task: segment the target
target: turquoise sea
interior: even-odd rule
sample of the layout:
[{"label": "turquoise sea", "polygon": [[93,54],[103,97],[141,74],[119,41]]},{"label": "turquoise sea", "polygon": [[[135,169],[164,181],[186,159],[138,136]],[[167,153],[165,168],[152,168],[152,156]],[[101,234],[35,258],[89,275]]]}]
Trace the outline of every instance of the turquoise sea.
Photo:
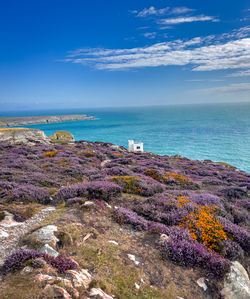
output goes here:
[{"label": "turquoise sea", "polygon": [[244,104],[220,104],[198,105],[174,106],[166,106],[122,108],[85,109],[29,111],[0,113],[0,116],[19,116],[69,114],[88,114],[97,117],[99,120],[82,121],[70,122],[57,124],[35,125],[29,127],[41,129],[49,136],[53,134],[56,130],[65,130],[70,132],[74,135],[76,140],[101,141],[109,142],[127,147],[128,138],[144,142],[144,150],[164,155],[173,155],[178,154],[193,159],[203,160],[208,159],[216,161],[223,161],[231,164],[246,172],[250,172],[250,103]]}]

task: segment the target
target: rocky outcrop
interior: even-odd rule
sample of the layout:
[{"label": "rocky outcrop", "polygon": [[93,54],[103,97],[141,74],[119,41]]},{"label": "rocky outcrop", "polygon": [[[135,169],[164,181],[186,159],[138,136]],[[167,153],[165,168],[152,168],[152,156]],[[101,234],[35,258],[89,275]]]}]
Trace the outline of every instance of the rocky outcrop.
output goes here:
[{"label": "rocky outcrop", "polygon": [[39,242],[42,244],[51,244],[55,246],[56,244],[59,240],[53,233],[57,231],[57,227],[54,225],[47,225],[35,231],[31,234],[30,233],[29,237],[34,238]]},{"label": "rocky outcrop", "polygon": [[47,244],[46,244],[38,251],[41,253],[45,253],[50,255],[56,257],[60,254],[50,246]]},{"label": "rocky outcrop", "polygon": [[[62,298],[67,299],[80,298],[79,290],[85,290],[86,296],[88,292],[90,297],[104,299],[112,299],[113,297],[107,294],[99,288],[91,288],[89,292],[88,290],[93,279],[90,273],[86,269],[72,270],[68,270],[64,273],[59,275],[51,268],[49,266],[36,270],[34,279],[43,289],[43,295],[45,299],[56,298]],[[80,297],[83,298],[90,298],[88,297]],[[22,271],[26,268],[26,266]]]},{"label": "rocky outcrop", "polygon": [[222,295],[224,299],[246,299],[250,298],[250,286],[248,274],[244,268],[239,262],[235,261],[236,262],[233,262],[231,266],[230,271],[225,278],[224,283],[224,287],[221,292],[221,296]]},{"label": "rocky outcrop", "polygon": [[49,137],[50,140],[54,142],[74,142],[74,136],[70,133],[66,131],[56,131],[53,135]]},{"label": "rocky outcrop", "polygon": [[19,128],[3,128],[1,129],[0,130],[0,142],[7,142],[11,144],[23,144],[27,145],[46,144],[50,144],[50,141],[43,131],[37,129]]},{"label": "rocky outcrop", "polygon": [[1,117],[0,120],[0,127],[22,126],[24,126],[38,124],[58,123],[71,121],[88,120],[92,120],[97,118],[91,116],[85,115],[57,115],[55,116],[41,116],[21,117]]}]

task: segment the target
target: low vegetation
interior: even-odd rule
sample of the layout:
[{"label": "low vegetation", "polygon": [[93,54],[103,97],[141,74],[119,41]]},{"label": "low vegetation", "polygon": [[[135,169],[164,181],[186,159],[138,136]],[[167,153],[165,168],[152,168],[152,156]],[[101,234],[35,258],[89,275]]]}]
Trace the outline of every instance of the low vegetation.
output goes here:
[{"label": "low vegetation", "polygon": [[[203,298],[201,291],[191,282],[202,276],[208,277],[212,286],[211,298],[219,298],[216,293],[220,287],[221,280],[228,271],[231,261],[239,260],[246,268],[250,250],[250,237],[248,226],[250,175],[225,163],[214,163],[210,161],[194,161],[178,156],[160,156],[149,153],[131,153],[121,147],[117,148],[107,143],[76,142],[72,144],[62,144],[27,146],[16,146],[5,143],[0,143],[0,163],[1,167],[0,192],[0,221],[4,211],[8,211],[16,216],[16,221],[26,221],[45,204],[56,205],[58,210],[42,224],[55,224],[59,227],[57,249],[60,253],[60,257],[51,259],[44,255],[42,257],[59,272],[74,268],[74,263],[67,258],[72,258],[93,273],[95,278],[92,284],[119,298],[175,298],[179,296],[186,298]],[[42,256],[36,251],[19,251],[6,260],[3,269],[5,274],[14,272],[26,265],[27,260],[32,260]],[[140,264],[136,265],[126,257],[132,252],[140,257]],[[178,283],[178,279],[183,280],[183,284]],[[114,240],[118,245],[108,242]],[[10,291],[9,285],[4,288]],[[141,286],[136,289],[135,284]]]}]

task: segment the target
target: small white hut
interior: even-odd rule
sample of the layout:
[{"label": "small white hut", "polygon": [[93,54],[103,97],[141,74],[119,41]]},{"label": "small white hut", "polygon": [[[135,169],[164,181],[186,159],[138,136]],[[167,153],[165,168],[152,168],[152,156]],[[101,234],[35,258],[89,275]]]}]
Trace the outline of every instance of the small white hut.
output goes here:
[{"label": "small white hut", "polygon": [[128,150],[131,152],[143,152],[143,143],[141,142],[134,142],[134,140],[128,140]]}]

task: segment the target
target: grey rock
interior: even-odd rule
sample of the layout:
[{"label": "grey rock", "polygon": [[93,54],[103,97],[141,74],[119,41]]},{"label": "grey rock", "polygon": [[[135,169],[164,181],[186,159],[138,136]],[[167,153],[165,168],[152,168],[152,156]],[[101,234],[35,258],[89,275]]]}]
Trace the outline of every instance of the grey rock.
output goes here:
[{"label": "grey rock", "polygon": [[230,271],[226,276],[224,280],[224,287],[221,292],[221,296],[222,295],[224,299],[249,299],[250,297],[250,287],[248,274],[244,268],[239,262],[235,261],[236,262],[233,262],[230,268]]},{"label": "grey rock", "polygon": [[201,287],[205,292],[207,290],[207,286],[205,282],[205,278],[203,277],[200,278],[196,281],[200,288]]},{"label": "grey rock", "polygon": [[4,211],[5,216],[3,220],[0,222],[0,226],[5,227],[7,228],[16,226],[21,225],[23,224],[19,222],[16,222],[14,219],[14,215],[8,212],[9,211]]},{"label": "grey rock", "polygon": [[34,269],[32,267],[28,266],[24,267],[20,273],[21,275],[25,275],[30,273],[33,272]]},{"label": "grey rock", "polygon": [[113,297],[105,293],[102,289],[98,288],[92,288],[90,291],[90,296],[92,297],[96,297],[102,299],[113,299]]},{"label": "grey rock", "polygon": [[0,239],[5,238],[6,238],[10,235],[5,231],[0,229]]},{"label": "grey rock", "polygon": [[46,244],[38,251],[41,253],[45,253],[50,255],[56,257],[60,254],[50,246],[47,244]]},{"label": "grey rock", "polygon": [[37,240],[38,241],[44,244],[52,243],[50,244],[55,245],[59,240],[54,234],[57,230],[57,226],[53,225],[47,225],[37,230],[31,234],[30,235],[31,237],[35,237]]},{"label": "grey rock", "polygon": [[89,207],[94,205],[94,202],[92,201],[87,201],[82,205],[85,207]]},{"label": "grey rock", "polygon": [[0,129],[0,141],[12,143],[10,144],[24,144],[28,145],[43,144],[50,144],[50,141],[43,131],[37,129],[19,128],[2,128],[4,129]]}]

